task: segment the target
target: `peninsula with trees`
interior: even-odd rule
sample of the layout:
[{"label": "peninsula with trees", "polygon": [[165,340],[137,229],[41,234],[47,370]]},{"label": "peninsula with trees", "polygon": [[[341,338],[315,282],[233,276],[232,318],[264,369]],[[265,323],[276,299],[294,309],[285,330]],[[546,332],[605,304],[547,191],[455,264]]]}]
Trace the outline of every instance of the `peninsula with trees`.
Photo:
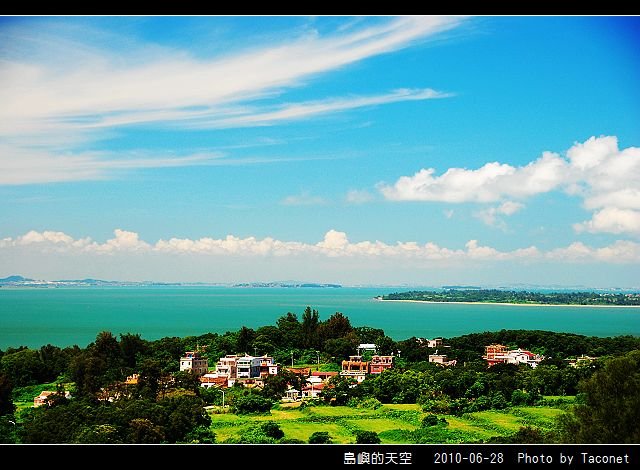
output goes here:
[{"label": "peninsula with trees", "polygon": [[377,296],[376,300],[389,301],[409,301],[422,302],[496,304],[562,306],[631,306],[636,307],[640,306],[640,293],[636,292],[631,293],[589,292],[542,292],[489,289],[445,289],[441,290],[398,292]]}]

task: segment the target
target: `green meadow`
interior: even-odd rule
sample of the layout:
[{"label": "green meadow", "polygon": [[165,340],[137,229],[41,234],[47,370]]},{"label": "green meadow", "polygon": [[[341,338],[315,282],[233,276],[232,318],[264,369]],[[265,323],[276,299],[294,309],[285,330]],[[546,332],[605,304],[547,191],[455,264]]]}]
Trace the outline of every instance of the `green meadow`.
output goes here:
[{"label": "green meadow", "polygon": [[516,433],[521,427],[529,426],[547,431],[554,430],[556,418],[563,413],[562,409],[550,406],[532,407],[525,406],[463,414],[462,416],[438,415],[448,423],[425,428],[421,426],[422,420],[426,415],[418,405],[406,404],[387,404],[375,409],[323,405],[302,407],[297,404],[293,406],[280,406],[267,415],[237,415],[229,413],[221,413],[219,409],[209,409],[212,421],[211,430],[217,435],[216,442],[223,443],[230,439],[237,439],[266,421],[275,421],[284,433],[284,439],[293,439],[306,442],[315,431],[328,431],[333,443],[355,443],[355,432],[359,430],[376,432],[383,443],[464,443],[485,442],[494,437],[504,437]]}]

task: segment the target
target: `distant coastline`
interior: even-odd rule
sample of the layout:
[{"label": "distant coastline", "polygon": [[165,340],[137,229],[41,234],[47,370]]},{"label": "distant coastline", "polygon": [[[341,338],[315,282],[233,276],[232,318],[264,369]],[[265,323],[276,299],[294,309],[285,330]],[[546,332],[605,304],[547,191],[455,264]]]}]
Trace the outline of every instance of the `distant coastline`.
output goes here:
[{"label": "distant coastline", "polygon": [[398,299],[384,299],[380,296],[375,296],[374,300],[382,302],[403,302],[412,303],[435,304],[449,304],[472,305],[497,305],[512,306],[535,307],[577,307],[600,308],[639,308],[640,305],[606,305],[596,304],[592,305],[576,304],[554,304],[532,303],[519,303],[497,302],[484,302],[480,301],[476,302],[466,301],[436,301],[420,300]]},{"label": "distant coastline", "polygon": [[579,291],[569,292],[542,292],[489,289],[445,289],[443,290],[433,290],[396,292],[375,297],[379,300],[388,301],[408,301],[412,302],[472,304],[526,306],[553,306],[608,307],[631,306],[640,307],[640,293],[636,292],[630,293],[603,293]]}]

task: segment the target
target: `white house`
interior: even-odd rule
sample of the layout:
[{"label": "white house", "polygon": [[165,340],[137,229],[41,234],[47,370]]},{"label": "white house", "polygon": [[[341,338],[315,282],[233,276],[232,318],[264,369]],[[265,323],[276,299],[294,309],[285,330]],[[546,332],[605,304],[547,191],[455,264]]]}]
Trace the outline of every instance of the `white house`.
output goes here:
[{"label": "white house", "polygon": [[205,375],[208,371],[208,359],[201,357],[199,353],[194,351],[187,351],[184,356],[180,358],[180,371],[192,371],[198,375]]}]

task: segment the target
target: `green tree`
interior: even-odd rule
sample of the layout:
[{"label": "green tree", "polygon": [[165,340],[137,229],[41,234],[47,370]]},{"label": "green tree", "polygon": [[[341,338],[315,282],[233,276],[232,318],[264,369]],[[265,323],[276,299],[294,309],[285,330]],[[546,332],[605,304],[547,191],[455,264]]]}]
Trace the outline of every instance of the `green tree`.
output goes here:
[{"label": "green tree", "polygon": [[[341,338],[346,336],[353,332],[353,329],[348,318],[340,312],[336,312],[324,322],[319,325],[318,332],[320,340],[323,345],[327,341],[333,339]],[[358,337],[354,333],[353,337],[356,345],[358,341]]]},{"label": "green tree", "polygon": [[329,381],[329,387],[324,387],[320,395],[324,400],[324,401],[333,405],[346,405],[349,400],[353,398],[359,398],[362,392],[362,385],[355,386],[356,380],[350,377],[345,377],[339,375],[332,377]]},{"label": "green tree", "polygon": [[105,365],[104,378],[103,383],[110,383],[115,381],[124,379],[125,375],[123,372],[124,360],[124,356],[116,337],[112,333],[107,331],[103,331],[98,334],[94,343],[90,345],[87,349],[93,357],[98,358],[103,361]]},{"label": "green tree", "polygon": [[332,338],[325,341],[324,346],[324,350],[327,355],[334,357],[339,360],[346,359],[351,355],[355,354],[355,350],[359,342],[353,333],[347,336],[338,338]]},{"label": "green tree", "polygon": [[41,359],[38,351],[30,349],[24,349],[11,353],[5,353],[0,360],[0,371],[4,372],[10,379],[14,386],[19,387],[28,385],[32,385],[49,381],[51,378],[47,372],[47,368]]},{"label": "green tree", "polygon": [[109,424],[97,424],[95,425],[87,426],[83,428],[75,439],[75,443],[88,444],[117,444],[122,443],[117,426]]},{"label": "green tree", "polygon": [[147,342],[141,338],[140,334],[132,334],[129,333],[125,334],[121,334],[119,344],[123,360],[125,366],[132,369],[136,367],[138,356],[146,354],[148,349]]},{"label": "green tree", "polygon": [[236,351],[239,353],[248,353],[252,352],[253,341],[255,340],[256,334],[254,330],[246,327],[242,326],[238,332],[237,341]]},{"label": "green tree", "polygon": [[317,431],[313,433],[312,433],[308,440],[309,445],[310,444],[330,444],[332,443],[332,439],[328,432],[324,431]]},{"label": "green tree", "polygon": [[139,396],[155,401],[160,391],[162,375],[161,363],[159,361],[152,359],[146,359],[141,363],[137,387]]},{"label": "green tree", "polygon": [[318,334],[319,320],[319,315],[318,311],[314,309],[312,310],[310,306],[307,306],[302,316],[301,332],[302,334],[302,348],[319,348]]},{"label": "green tree", "polygon": [[376,432],[372,431],[357,430],[355,431],[356,439],[356,444],[380,444],[381,442],[380,438]]},{"label": "green tree", "polygon": [[281,367],[277,375],[269,375],[264,381],[264,385],[260,393],[265,397],[274,401],[280,400],[285,394],[288,388],[288,384],[299,390],[301,386],[301,377],[297,374],[295,374]]},{"label": "green tree", "polygon": [[272,406],[273,406],[273,402],[257,393],[252,393],[250,392],[245,395],[244,394],[236,397],[231,406],[231,412],[238,414],[260,414],[269,413]]},{"label": "green tree", "polygon": [[280,439],[284,437],[284,433],[276,422],[272,421],[267,421],[261,424],[261,428],[265,435],[276,440]]},{"label": "green tree", "polygon": [[128,442],[138,444],[155,444],[162,443],[165,439],[164,431],[162,427],[153,423],[151,420],[144,418],[137,418],[132,420],[129,424]]},{"label": "green tree", "polygon": [[188,443],[205,444],[212,444],[216,443],[216,433],[211,431],[208,427],[204,426],[198,426],[186,435],[185,441]]},{"label": "green tree", "polygon": [[7,414],[12,414],[15,409],[14,405],[11,398],[13,390],[13,386],[8,376],[4,373],[0,373],[0,416]]},{"label": "green tree", "polygon": [[96,395],[105,381],[105,373],[107,366],[104,360],[98,356],[94,356],[89,352],[85,350],[73,358],[70,365],[70,373],[72,381],[76,383],[76,395],[80,397],[92,397]]},{"label": "green tree", "polygon": [[173,388],[186,390],[192,392],[197,395],[199,395],[202,388],[200,382],[199,375],[190,370],[178,372],[173,375],[174,381]]},{"label": "green tree", "polygon": [[281,340],[280,340],[282,347],[289,348],[298,348],[302,343],[302,334],[301,325],[295,313],[289,312],[277,320],[278,333]]},{"label": "green tree", "polygon": [[624,356],[611,359],[606,363],[603,369],[597,372],[590,378],[580,383],[579,389],[585,396],[585,403],[574,408],[573,415],[569,414],[563,416],[561,422],[565,438],[569,442],[603,444],[623,444],[640,442],[640,350],[630,352]]}]

